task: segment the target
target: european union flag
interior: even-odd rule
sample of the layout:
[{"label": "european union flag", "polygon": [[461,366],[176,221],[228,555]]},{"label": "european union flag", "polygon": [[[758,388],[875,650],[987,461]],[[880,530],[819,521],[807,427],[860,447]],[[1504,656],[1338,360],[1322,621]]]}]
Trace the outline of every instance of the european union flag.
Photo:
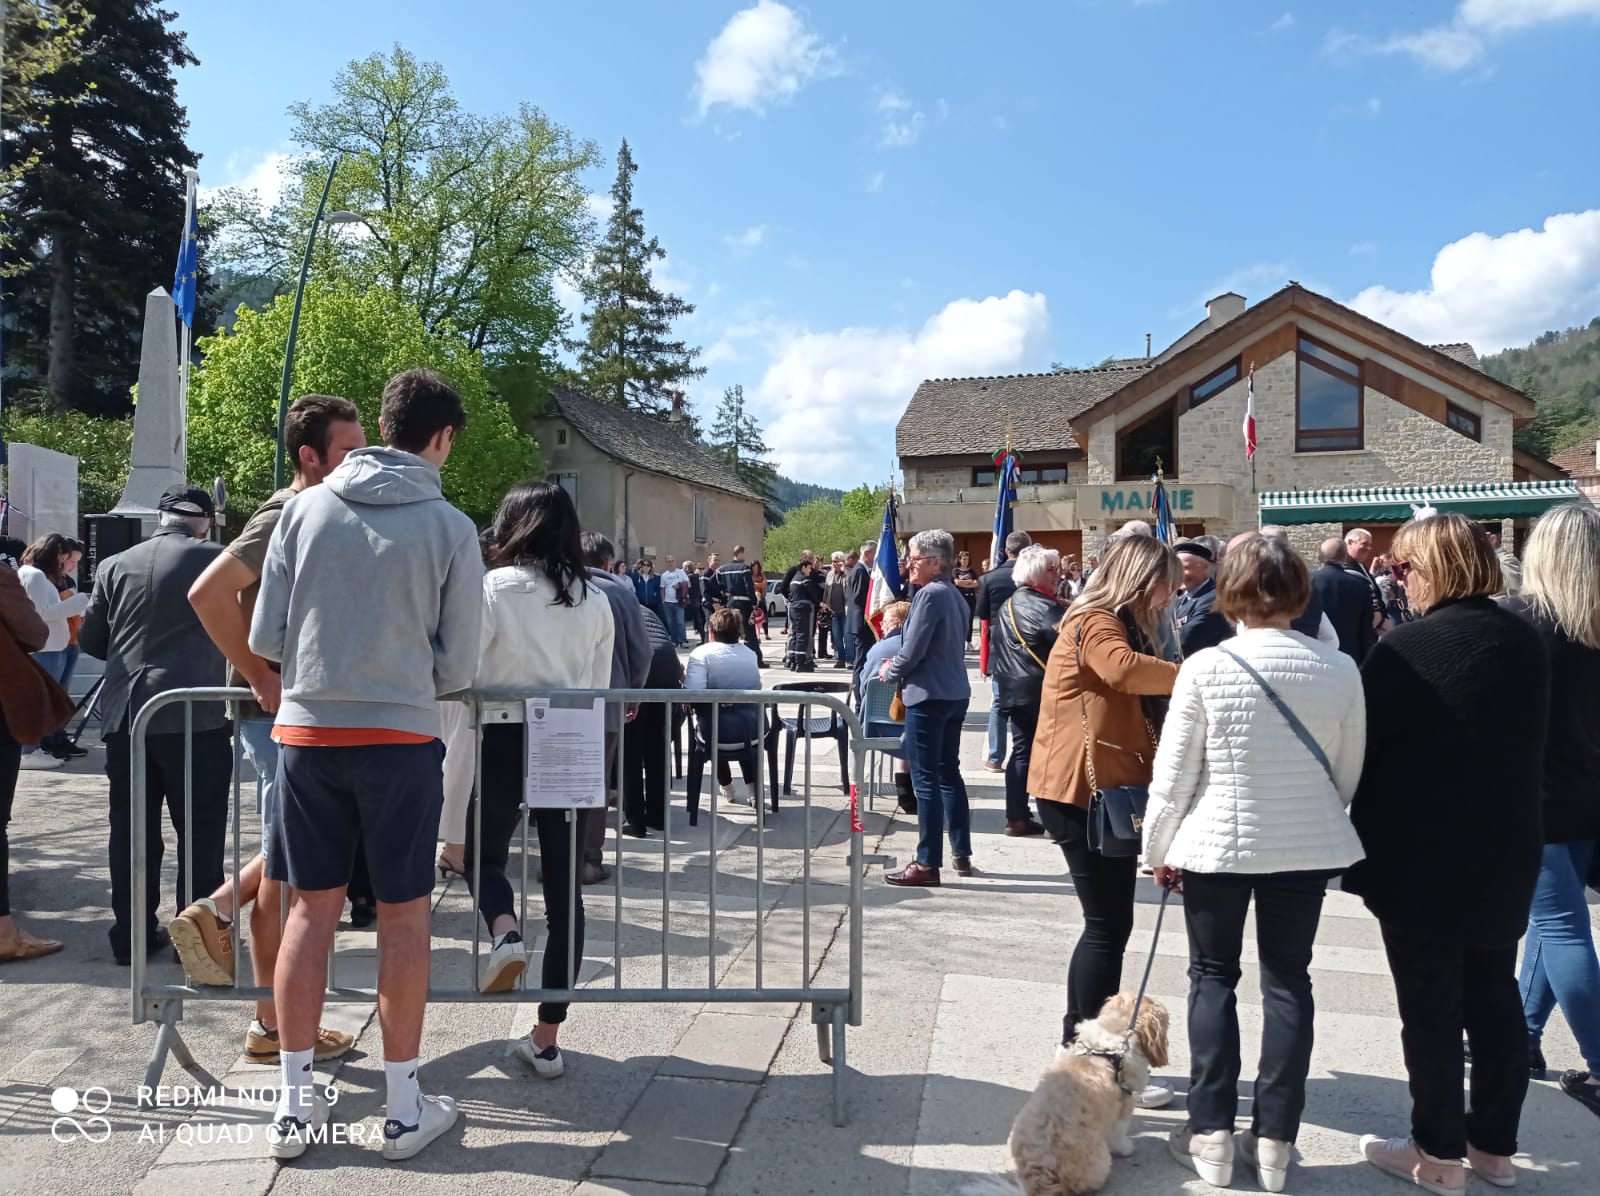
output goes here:
[{"label": "european union flag", "polygon": [[185,325],[192,329],[196,301],[198,266],[198,211],[191,207],[188,224],[181,246],[175,274],[172,297]]}]

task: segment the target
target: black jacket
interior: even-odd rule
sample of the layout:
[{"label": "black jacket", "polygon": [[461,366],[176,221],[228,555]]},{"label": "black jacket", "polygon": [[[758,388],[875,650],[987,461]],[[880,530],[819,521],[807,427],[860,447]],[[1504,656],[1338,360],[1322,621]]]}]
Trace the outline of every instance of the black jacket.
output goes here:
[{"label": "black jacket", "polygon": [[1529,621],[1545,642],[1551,658],[1551,692],[1548,737],[1544,761],[1543,834],[1545,843],[1600,839],[1600,652],[1570,639],[1554,622],[1536,611],[1528,600],[1518,597],[1501,600],[1506,608]]},{"label": "black jacket", "polygon": [[748,563],[737,559],[720,566],[716,573],[716,580],[721,591],[721,601],[730,605],[736,602],[754,604],[756,597],[753,575]]},{"label": "black jacket", "polygon": [[650,662],[649,671],[643,683],[646,689],[682,689],[683,667],[677,653],[676,648],[661,619],[653,610],[646,608],[641,610],[647,640],[650,646]]},{"label": "black jacket", "polygon": [[1374,628],[1371,589],[1363,578],[1336,564],[1325,563],[1311,575],[1312,589],[1338,635],[1340,649],[1360,664],[1365,660],[1378,638]]},{"label": "black jacket", "polygon": [[791,605],[797,602],[810,603],[813,607],[820,606],[823,598],[822,587],[815,569],[808,575],[798,571],[798,566],[788,577],[785,586],[785,598]]},{"label": "black jacket", "polygon": [[864,564],[859,561],[848,571],[847,584],[848,605],[852,619],[858,623],[865,623],[867,602],[871,580],[871,570]]},{"label": "black jacket", "polygon": [[1002,710],[1039,706],[1046,664],[1058,637],[1059,625],[1065,610],[1062,604],[1030,587],[1020,587],[996,613],[992,624],[990,671],[998,685],[997,707]]},{"label": "black jacket", "polygon": [[989,651],[993,652],[993,624],[1006,600],[1010,598],[1017,588],[1013,579],[1014,561],[1008,561],[984,574],[980,580],[974,614],[981,620],[988,620],[990,624],[988,641]]},{"label": "black jacket", "polygon": [[1182,595],[1177,605],[1176,616],[1182,650],[1186,657],[1206,648],[1215,646],[1234,635],[1234,628],[1214,607],[1216,595],[1214,579],[1209,578],[1193,592]]},{"label": "black jacket", "polygon": [[1540,633],[1524,619],[1485,598],[1445,603],[1381,639],[1361,667],[1367,708],[1367,748],[1362,778],[1350,811],[1367,856],[1349,870],[1343,887],[1360,895],[1379,920],[1433,938],[1480,948],[1513,946],[1525,931],[1543,848],[1541,801],[1551,685],[1550,659]]},{"label": "black jacket", "polygon": [[725,604],[726,600],[722,585],[717,573],[707,568],[700,575],[701,602],[704,609],[709,612],[717,606]]}]

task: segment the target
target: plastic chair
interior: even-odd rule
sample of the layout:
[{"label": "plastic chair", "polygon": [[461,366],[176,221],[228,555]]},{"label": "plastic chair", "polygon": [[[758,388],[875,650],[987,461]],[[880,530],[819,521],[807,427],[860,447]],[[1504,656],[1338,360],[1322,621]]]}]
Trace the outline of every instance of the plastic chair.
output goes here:
[{"label": "plastic chair", "polygon": [[[779,715],[768,736],[768,750],[775,768],[776,740],[780,726],[786,739],[786,756],[783,793],[791,793],[796,745],[799,738],[829,737],[837,741],[842,781],[841,788],[845,794],[849,794],[850,778],[848,744],[849,726],[831,709],[823,708],[814,716],[807,706],[777,708]],[[848,697],[848,684],[836,682],[793,682],[775,686],[776,691],[822,693]]]},{"label": "plastic chair", "polygon": [[861,744],[872,754],[871,779],[868,789],[867,804],[869,812],[873,811],[873,799],[879,791],[881,770],[886,759],[904,757],[904,722],[891,719],[890,710],[897,688],[896,684],[868,677],[860,711],[860,718],[867,737]]}]

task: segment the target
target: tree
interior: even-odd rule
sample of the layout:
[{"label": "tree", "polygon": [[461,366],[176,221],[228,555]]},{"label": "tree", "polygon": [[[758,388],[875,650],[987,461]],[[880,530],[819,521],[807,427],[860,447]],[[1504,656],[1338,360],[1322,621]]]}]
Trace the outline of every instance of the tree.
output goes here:
[{"label": "tree", "polygon": [[788,511],[781,526],[770,528],[765,537],[762,557],[769,573],[778,572],[795,563],[803,550],[810,549],[824,557],[836,550],[850,551],[869,541],[877,541],[888,493],[887,487],[872,487],[864,484],[846,493],[837,501],[822,499],[812,500]]},{"label": "tree", "polygon": [[590,309],[581,317],[588,330],[586,338],[572,343],[584,389],[598,399],[663,415],[670,409],[670,388],[705,373],[705,367],[693,364],[701,349],[671,338],[673,321],[693,313],[694,306],[658,288],[653,281],[650,263],[666,258],[656,238],[645,239],[642,210],[634,206],[633,176],[638,170],[625,139],[618,154],[617,175],[611,191],[613,206],[604,235],[580,288]]},{"label": "tree", "polygon": [[[307,289],[301,317],[291,394],[324,393],[348,397],[360,409],[370,442],[378,443],[377,415],[382,388],[392,374],[414,366],[428,366],[447,376],[461,395],[470,420],[443,471],[445,496],[480,523],[486,522],[511,484],[543,476],[537,443],[517,430],[506,407],[491,396],[480,352],[447,328],[430,332],[419,314],[384,289],[355,290],[314,283]],[[234,511],[249,512],[271,492],[279,382],[292,302],[283,295],[261,312],[243,311],[231,330],[203,339],[198,345],[205,355],[191,382],[189,421],[190,477],[224,477]]]},{"label": "tree", "polygon": [[[4,28],[0,38],[0,78],[0,125],[46,127],[55,108],[78,101],[82,96],[65,96],[39,85],[41,81],[81,58],[84,38],[92,18],[78,0],[11,0],[0,7],[4,14]],[[36,148],[30,155],[0,163],[0,195],[4,195],[40,160],[41,152]],[[0,248],[10,249],[9,229],[0,222]]]},{"label": "tree", "polygon": [[440,64],[421,60],[397,44],[389,53],[351,62],[334,78],[332,103],[292,105],[293,136],[307,153],[292,166],[281,201],[267,211],[254,194],[224,191],[210,211],[222,232],[217,254],[236,276],[266,278],[285,288],[297,277],[306,237],[333,158],[341,159],[329,197],[329,210],[355,212],[363,218],[355,230],[320,237],[315,276],[359,288],[381,287],[418,312],[429,332],[448,327],[493,362],[537,363],[549,373],[567,321],[554,290],[556,279],[574,267],[594,234],[582,174],[600,160],[595,143],[577,138],[532,105],[522,104],[515,116],[479,116],[463,111]]},{"label": "tree", "polygon": [[15,402],[8,399],[0,428],[0,439],[10,443],[27,443],[78,457],[78,493],[80,510],[86,514],[109,512],[120,500],[130,467],[132,440],[132,419],[93,418],[79,411],[50,411],[47,399],[41,394]]},{"label": "tree", "polygon": [[761,428],[753,416],[747,412],[742,385],[735,385],[725,389],[713,420],[710,441],[713,451],[730,465],[746,487],[759,496],[767,509],[769,522],[782,522],[782,515],[774,505],[774,489],[777,476],[777,468],[766,459],[772,450],[763,443]]},{"label": "tree", "polygon": [[176,97],[174,69],[198,63],[180,32],[168,27],[175,16],[152,0],[85,0],[83,7],[94,19],[82,41],[82,54],[57,54],[54,67],[36,77],[33,87],[43,98],[5,128],[5,159],[33,164],[4,198],[18,268],[6,339],[9,367],[25,376],[43,374],[54,401],[97,412],[125,412],[143,322],[144,298],[154,285],[170,285],[182,231],[185,186],[182,170],[198,161],[184,140],[188,120]]}]

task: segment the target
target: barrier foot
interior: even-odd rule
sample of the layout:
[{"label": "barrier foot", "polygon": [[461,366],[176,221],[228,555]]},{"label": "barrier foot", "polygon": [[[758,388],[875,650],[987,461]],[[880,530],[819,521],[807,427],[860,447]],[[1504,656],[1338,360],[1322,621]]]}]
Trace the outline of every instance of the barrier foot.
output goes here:
[{"label": "barrier foot", "polygon": [[848,1011],[844,1005],[833,1008],[833,1057],[832,1061],[833,1075],[832,1083],[833,1093],[833,1119],[835,1126],[841,1127],[848,1123],[845,1086],[847,1019]]},{"label": "barrier foot", "polygon": [[157,1033],[138,1101],[139,1107],[148,1107],[154,1102],[151,1096],[160,1086],[169,1053],[185,1070],[205,1087],[220,1087],[219,1081],[197,1063],[182,1037],[178,1024],[182,1015],[182,1001],[161,1001],[152,1003],[151,1016],[157,1024]]}]

